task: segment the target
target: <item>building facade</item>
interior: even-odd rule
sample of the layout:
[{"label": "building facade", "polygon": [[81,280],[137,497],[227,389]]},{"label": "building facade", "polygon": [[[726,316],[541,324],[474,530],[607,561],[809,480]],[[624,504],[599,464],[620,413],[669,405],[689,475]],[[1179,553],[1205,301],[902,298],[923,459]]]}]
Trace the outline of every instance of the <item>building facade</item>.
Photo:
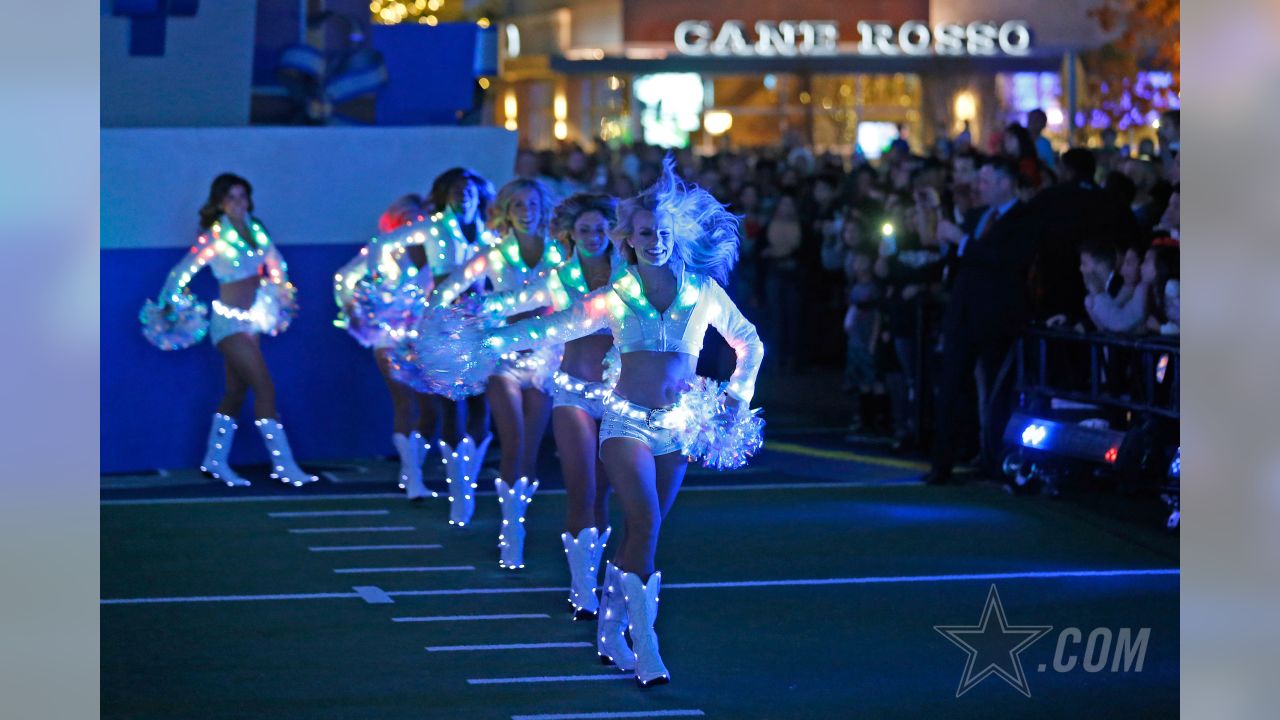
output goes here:
[{"label": "building facade", "polygon": [[541,149],[565,140],[582,144],[618,140],[709,149],[722,145],[748,147],[801,143],[838,151],[876,154],[892,137],[905,136],[916,148],[967,130],[979,146],[1011,120],[1023,121],[1030,109],[1044,108],[1050,121],[1046,134],[1062,143],[1074,126],[1088,129],[1090,119],[1072,111],[1083,81],[1078,55],[1107,40],[1087,12],[1094,0],[1060,0],[1030,3],[1013,0],[852,0],[836,3],[820,0],[739,0],[731,3],[682,0],[605,0],[556,2],[509,2],[499,26],[501,73],[489,89],[492,122],[518,132],[523,145]]}]

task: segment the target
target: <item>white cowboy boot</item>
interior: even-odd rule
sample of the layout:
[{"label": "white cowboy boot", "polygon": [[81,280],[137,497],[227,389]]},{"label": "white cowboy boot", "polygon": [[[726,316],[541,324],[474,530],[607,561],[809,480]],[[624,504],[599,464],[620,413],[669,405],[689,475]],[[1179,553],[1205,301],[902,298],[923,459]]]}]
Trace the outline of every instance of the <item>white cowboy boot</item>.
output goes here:
[{"label": "white cowboy boot", "polygon": [[[415,430],[409,436],[409,446],[413,453],[413,467],[418,469],[420,478],[423,464],[430,455],[431,445],[421,433]],[[433,498],[438,497],[438,493],[427,488],[424,481],[422,490],[424,498],[428,494]],[[410,497],[411,501],[416,498]]]},{"label": "white cowboy boot", "polygon": [[230,487],[246,487],[251,485],[250,481],[238,475],[231,467],[228,461],[235,430],[238,426],[230,416],[215,412],[207,443],[206,453],[200,467],[201,471],[213,479],[223,482]]},{"label": "white cowboy boot", "polygon": [[619,576],[621,574],[617,567],[611,563],[606,563],[603,584],[601,588],[600,606],[597,629],[597,652],[603,665],[615,665],[624,672],[634,671],[636,664],[636,657],[627,643],[624,633],[628,620],[627,609]]},{"label": "white cowboy boot", "polygon": [[277,420],[270,418],[259,418],[255,423],[263,437],[270,456],[271,470],[271,478],[299,487],[308,483],[317,482],[319,478],[304,471],[294,460],[283,426]]},{"label": "white cowboy boot", "polygon": [[421,442],[421,436],[415,432],[408,436],[400,433],[394,433],[392,437],[393,443],[401,460],[399,483],[401,488],[406,490],[407,497],[411,501],[421,500],[427,496],[427,491],[423,482],[419,446]]},{"label": "white cowboy boot", "polygon": [[600,606],[596,593],[599,561],[612,528],[607,528],[602,536],[595,527],[588,527],[580,532],[576,538],[566,531],[561,536],[570,570],[571,582],[569,601],[573,607],[575,620],[595,620]]},{"label": "white cowboy boot", "polygon": [[478,483],[487,451],[494,437],[493,433],[490,433],[476,445],[473,440],[474,452],[471,453],[471,462],[467,469],[473,483]]},{"label": "white cowboy boot", "polygon": [[670,682],[670,675],[660,658],[657,637],[653,627],[658,611],[658,596],[661,583],[661,572],[654,572],[646,586],[636,574],[622,572],[620,578],[628,613],[630,634],[636,658],[635,677],[642,688]]},{"label": "white cowboy boot", "polygon": [[525,513],[539,484],[537,480],[530,482],[527,477],[521,477],[514,483],[509,484],[500,478],[494,481],[503,518],[499,537],[500,567],[513,570],[524,568],[523,554],[525,535]]},{"label": "white cowboy boot", "polygon": [[440,446],[446,470],[446,481],[449,489],[450,517],[449,523],[453,525],[464,526],[470,521],[474,513],[476,484],[474,477],[469,473],[475,448],[473,439],[465,435],[454,449],[442,440]]}]

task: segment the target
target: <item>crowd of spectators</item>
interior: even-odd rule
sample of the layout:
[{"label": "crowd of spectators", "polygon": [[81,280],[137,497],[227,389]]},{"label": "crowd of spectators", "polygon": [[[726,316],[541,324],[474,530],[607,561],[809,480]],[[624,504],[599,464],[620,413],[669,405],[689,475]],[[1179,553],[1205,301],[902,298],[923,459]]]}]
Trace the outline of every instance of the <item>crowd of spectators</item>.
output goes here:
[{"label": "crowd of spectators", "polygon": [[[742,218],[741,260],[728,289],[744,312],[756,323],[768,346],[765,373],[793,373],[815,367],[843,367],[845,388],[852,396],[851,432],[880,434],[898,448],[920,440],[923,422],[950,439],[947,416],[977,367],[977,392],[998,381],[996,367],[1018,334],[1032,323],[1085,332],[1177,334],[1179,315],[1179,118],[1176,110],[1162,114],[1156,143],[1118,147],[1114,131],[1103,132],[1101,146],[1057,151],[1045,136],[1046,114],[1037,110],[1002,130],[979,150],[968,131],[916,153],[904,139],[894,140],[877,160],[785,147],[697,156],[689,149],[675,151],[681,175],[707,189]],[[590,189],[626,198],[656,180],[665,149],[639,144],[615,149],[598,142],[591,153],[572,145],[557,151],[520,151],[516,174],[543,179],[559,196]],[[935,469],[949,470],[949,455],[967,456],[974,433],[960,433],[958,448],[934,448]]]}]

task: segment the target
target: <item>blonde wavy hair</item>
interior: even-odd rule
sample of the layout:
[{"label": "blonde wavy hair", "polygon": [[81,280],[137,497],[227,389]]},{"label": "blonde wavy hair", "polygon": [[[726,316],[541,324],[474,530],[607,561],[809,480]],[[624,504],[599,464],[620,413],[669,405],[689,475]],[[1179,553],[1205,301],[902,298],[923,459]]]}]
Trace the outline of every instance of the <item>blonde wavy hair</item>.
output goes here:
[{"label": "blonde wavy hair", "polygon": [[725,286],[739,256],[740,218],[729,211],[707,191],[691,183],[685,183],[675,174],[675,158],[669,153],[664,160],[662,174],[657,181],[638,196],[624,200],[618,207],[618,219],[611,236],[618,250],[630,265],[638,263],[635,252],[626,242],[634,231],[634,216],[641,210],[663,215],[671,220],[675,240],[672,261],[677,268],[708,276]]},{"label": "blonde wavy hair", "polygon": [[535,234],[546,234],[549,227],[554,205],[551,194],[545,184],[537,180],[524,178],[517,178],[504,185],[498,192],[496,198],[489,209],[489,227],[500,235],[511,233],[513,228],[509,216],[510,206],[518,193],[528,191],[538,198],[540,207],[538,219],[533,230]]}]

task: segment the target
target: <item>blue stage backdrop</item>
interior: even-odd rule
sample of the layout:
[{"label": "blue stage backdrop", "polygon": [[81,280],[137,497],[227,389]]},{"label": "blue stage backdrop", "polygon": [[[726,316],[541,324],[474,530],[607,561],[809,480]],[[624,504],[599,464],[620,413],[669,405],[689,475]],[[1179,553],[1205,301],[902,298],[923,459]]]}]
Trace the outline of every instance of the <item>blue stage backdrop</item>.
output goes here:
[{"label": "blue stage backdrop", "polygon": [[[297,457],[306,462],[391,454],[390,403],[370,352],[332,325],[337,310],[332,297],[332,273],[369,238],[381,210],[406,192],[424,193],[435,175],[453,165],[467,164],[499,184],[510,177],[515,149],[514,135],[488,128],[246,128],[103,131],[102,143],[101,362],[101,465],[107,473],[196,466],[200,461],[211,417],[224,386],[222,361],[208,341],[186,350],[162,352],[142,337],[136,314],[146,298],[155,298],[168,272],[194,241],[196,212],[217,172],[241,173],[253,183],[256,211],[285,255],[292,281],[298,286],[301,311],[286,334],[262,338],[262,347],[276,384],[277,401]],[[232,453],[232,463],[265,463],[267,454],[253,426],[251,404],[237,417],[241,428]],[[192,290],[207,302],[217,297],[217,284],[207,270],[192,283]]]}]

